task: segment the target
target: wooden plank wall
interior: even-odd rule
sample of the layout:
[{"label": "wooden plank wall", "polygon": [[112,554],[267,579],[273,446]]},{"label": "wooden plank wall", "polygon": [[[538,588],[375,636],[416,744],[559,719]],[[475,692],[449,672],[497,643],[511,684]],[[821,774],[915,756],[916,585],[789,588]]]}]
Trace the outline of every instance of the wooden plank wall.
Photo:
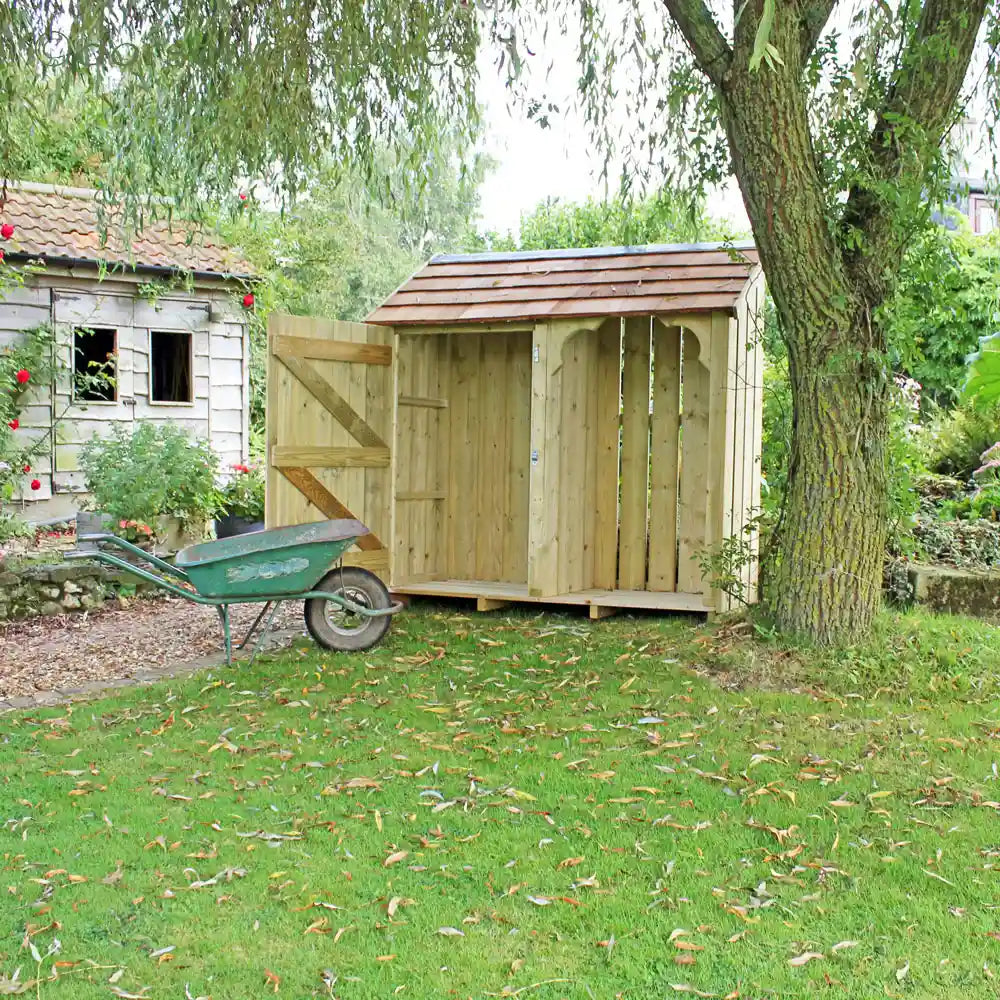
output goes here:
[{"label": "wooden plank wall", "polygon": [[[443,561],[438,573],[450,579],[523,583],[527,581],[531,397],[531,333],[521,332],[459,333],[444,335],[442,393],[447,399],[447,409],[441,410],[443,422],[441,429],[448,456],[444,507],[446,529],[439,543]],[[400,426],[401,455],[408,430]]]},{"label": "wooden plank wall", "polygon": [[671,592],[677,590],[677,543],[681,374],[681,329],[656,320],[653,327],[654,356],[653,361],[652,417],[650,454],[649,544],[647,588],[652,591]]},{"label": "wooden plank wall", "polygon": [[744,569],[743,578],[746,600],[751,603],[757,600],[758,552],[758,536],[756,530],[746,531],[747,526],[759,512],[761,485],[761,449],[763,394],[763,300],[765,292],[762,274],[758,271],[751,279],[737,303],[734,336],[736,342],[733,392],[735,429],[734,458],[736,469],[732,499],[731,529],[733,533],[748,537],[754,558]]},{"label": "wooden plank wall", "polygon": [[396,338],[397,373],[396,378],[397,421],[395,431],[395,463],[394,484],[396,509],[393,530],[393,583],[439,579],[447,562],[444,541],[445,507],[449,478],[448,390],[448,362],[449,340],[448,335],[424,333],[417,334],[403,333]]},{"label": "wooden plank wall", "polygon": [[686,328],[682,340],[683,358],[683,422],[681,440],[681,468],[679,492],[677,590],[686,593],[701,593],[702,579],[697,557],[705,543],[710,479],[709,426],[710,370],[711,356],[710,344],[700,346],[697,336]]},{"label": "wooden plank wall", "polygon": [[618,587],[624,590],[645,590],[647,547],[650,405],[650,341],[651,325],[649,317],[630,317],[625,320],[623,340],[621,486]]},{"label": "wooden plank wall", "polygon": [[[370,440],[368,449],[306,387],[276,355],[274,351],[307,364],[351,409],[383,444],[391,448],[393,411],[392,364],[341,360],[346,355],[357,358],[377,357],[389,362],[392,331],[379,327],[276,314],[269,322],[267,421],[268,446],[267,501],[267,527],[307,523],[333,516],[352,516],[362,521],[382,543],[388,544],[391,529],[390,464],[387,447],[375,447]],[[281,473],[279,466],[302,467],[349,512],[325,513]],[[353,552],[344,562],[362,562],[384,577],[388,572],[389,555]],[[337,460],[338,468],[323,464]],[[367,345],[378,349],[365,352]]]}]

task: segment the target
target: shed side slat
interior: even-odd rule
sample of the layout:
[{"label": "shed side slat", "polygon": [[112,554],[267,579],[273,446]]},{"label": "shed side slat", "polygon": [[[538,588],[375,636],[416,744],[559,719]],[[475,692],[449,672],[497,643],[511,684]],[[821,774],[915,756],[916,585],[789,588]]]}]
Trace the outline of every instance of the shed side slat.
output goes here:
[{"label": "shed side slat", "polygon": [[668,327],[657,321],[654,325],[653,403],[650,456],[650,509],[648,590],[673,592],[677,585],[677,544],[678,462],[680,412],[680,353],[681,331],[675,327]]},{"label": "shed side slat", "polygon": [[626,319],[624,342],[622,446],[621,467],[621,503],[619,553],[619,589],[644,590],[646,578],[649,438],[650,320],[649,316]]},{"label": "shed side slat", "polygon": [[707,513],[709,428],[708,413],[710,390],[709,366],[711,362],[710,348],[705,351],[707,357],[700,355],[698,338],[686,329],[683,335],[683,419],[680,484],[678,569],[677,590],[684,593],[701,593],[702,577],[696,558],[704,545]]},{"label": "shed side slat", "polygon": [[595,420],[596,450],[594,518],[594,550],[593,587],[605,589],[615,589],[617,576],[620,414],[621,372],[621,322],[616,318],[603,325],[597,333],[597,351],[595,359],[595,376],[597,383],[594,392],[596,409]]}]

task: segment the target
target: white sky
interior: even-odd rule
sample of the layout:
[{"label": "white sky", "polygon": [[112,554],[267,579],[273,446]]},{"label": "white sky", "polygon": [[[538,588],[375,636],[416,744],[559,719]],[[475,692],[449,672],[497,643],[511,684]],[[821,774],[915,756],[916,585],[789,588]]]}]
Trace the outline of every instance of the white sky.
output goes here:
[{"label": "white sky", "polygon": [[[486,48],[480,55],[479,99],[483,105],[486,125],[485,149],[499,164],[481,187],[481,229],[504,232],[517,230],[521,215],[529,212],[541,201],[552,197],[574,202],[593,196],[600,199],[607,193],[599,179],[601,163],[593,152],[582,117],[574,108],[572,99],[578,73],[573,40],[552,30],[545,44],[538,47],[545,52],[527,64],[526,78],[540,92],[543,82],[562,110],[560,116],[550,116],[550,128],[544,129],[528,120],[522,109],[512,102]],[[729,221],[737,231],[750,229],[739,188],[734,181],[708,199],[707,210],[714,217]],[[977,177],[986,174],[988,157],[985,151],[968,149],[970,172]],[[845,30],[854,4],[845,4],[833,24]],[[966,131],[977,147],[983,136],[983,129],[973,126]],[[550,61],[553,67],[546,78],[544,61]]]},{"label": "white sky", "polygon": [[[482,60],[479,93],[486,123],[485,150],[499,165],[481,187],[481,229],[504,232],[518,228],[521,215],[529,212],[541,201],[551,198],[573,201],[604,197],[606,190],[599,178],[601,167],[600,158],[593,153],[583,119],[572,105],[571,90],[575,83],[575,63],[567,52],[550,77],[550,84],[562,88],[558,103],[563,110],[558,117],[550,116],[550,127],[544,128],[528,120],[522,108],[513,104],[497,71],[487,58]],[[750,228],[736,184],[711,199],[707,207],[710,215],[732,221],[740,229]]]}]

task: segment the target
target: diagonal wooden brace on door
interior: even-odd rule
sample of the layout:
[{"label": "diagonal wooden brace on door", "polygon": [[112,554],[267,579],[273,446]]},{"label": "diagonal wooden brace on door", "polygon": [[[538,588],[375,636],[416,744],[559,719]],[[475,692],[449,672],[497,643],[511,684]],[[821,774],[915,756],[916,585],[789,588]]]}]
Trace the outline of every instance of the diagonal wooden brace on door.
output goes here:
[{"label": "diagonal wooden brace on door", "polygon": [[340,424],[364,447],[387,449],[387,445],[380,437],[337,391],[334,387],[310,362],[302,358],[276,352],[274,355],[309,391]]},{"label": "diagonal wooden brace on door", "polygon": [[[278,467],[281,474],[328,518],[335,519],[356,519],[354,514],[345,506],[306,468],[292,467]],[[384,545],[375,533],[369,533],[358,538],[356,544],[362,550],[371,551],[383,549]]]}]

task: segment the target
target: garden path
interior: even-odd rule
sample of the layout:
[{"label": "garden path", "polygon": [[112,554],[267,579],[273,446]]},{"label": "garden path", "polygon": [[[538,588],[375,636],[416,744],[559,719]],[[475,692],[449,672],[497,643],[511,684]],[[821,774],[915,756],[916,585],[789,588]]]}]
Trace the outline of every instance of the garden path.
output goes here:
[{"label": "garden path", "polygon": [[[112,686],[125,686],[160,676],[181,666],[220,656],[222,636],[215,610],[172,598],[156,597],[109,603],[93,611],[15,621],[0,625],[0,711],[29,698],[31,702],[58,701]],[[289,602],[276,614],[268,646],[287,643],[303,630],[301,602]],[[258,612],[260,606],[244,605],[232,609],[234,636],[241,637]]]}]

